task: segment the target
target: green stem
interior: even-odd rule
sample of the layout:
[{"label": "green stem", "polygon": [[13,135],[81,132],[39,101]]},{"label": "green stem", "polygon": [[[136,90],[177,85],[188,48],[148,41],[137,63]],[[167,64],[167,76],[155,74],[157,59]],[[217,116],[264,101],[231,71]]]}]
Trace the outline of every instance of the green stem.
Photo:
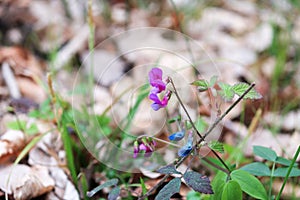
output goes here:
[{"label": "green stem", "polygon": [[201,158],[210,165],[216,168],[216,169],[220,170],[224,172],[228,175],[231,173],[226,169],[222,167],[221,167],[218,165],[214,163],[205,157]]},{"label": "green stem", "polygon": [[273,179],[275,168],[275,162],[273,162],[271,174],[270,179],[269,194],[268,193],[269,199],[271,199],[272,191]]},{"label": "green stem", "polygon": [[163,143],[176,147],[180,148],[181,146],[178,145],[164,140],[151,136],[145,135],[141,135],[137,137],[137,140],[141,138],[146,137],[153,139],[162,143]]},{"label": "green stem", "polygon": [[285,177],[284,181],[278,194],[276,198],[276,200],[279,200],[283,191],[284,188],[288,179],[292,169],[299,155],[300,151],[300,146],[298,146],[298,148],[293,158],[292,162],[289,167],[288,171]]}]

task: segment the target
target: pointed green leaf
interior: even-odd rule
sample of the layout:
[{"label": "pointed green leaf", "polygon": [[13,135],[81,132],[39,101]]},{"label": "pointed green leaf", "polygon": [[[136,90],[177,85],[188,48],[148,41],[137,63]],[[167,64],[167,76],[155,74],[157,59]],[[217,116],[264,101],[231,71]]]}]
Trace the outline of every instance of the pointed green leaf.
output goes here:
[{"label": "pointed green leaf", "polygon": [[171,165],[164,166],[157,170],[158,173],[165,174],[181,174],[180,172],[176,170],[176,168],[174,164],[169,164]]},{"label": "pointed green leaf", "polygon": [[270,161],[275,162],[277,158],[277,156],[276,152],[269,148],[261,146],[253,146],[253,152],[254,154],[263,158]]},{"label": "pointed green leaf", "polygon": [[248,172],[253,175],[258,176],[271,176],[271,171],[268,166],[263,163],[259,162],[253,162],[255,163],[251,163],[240,168],[241,169]]},{"label": "pointed green leaf", "polygon": [[219,171],[214,178],[211,185],[212,185],[212,190],[213,188],[214,194],[212,195],[210,195],[210,199],[213,200],[220,200],[222,196],[222,194],[225,184],[227,180],[227,174],[221,171]]},{"label": "pointed green leaf", "polygon": [[231,87],[230,85],[225,83],[219,82],[218,84],[221,89],[219,92],[219,93],[224,100],[227,101],[231,101],[233,98],[235,93],[234,92],[232,89],[232,85]]},{"label": "pointed green leaf", "polygon": [[229,181],[225,184],[224,189],[222,195],[222,200],[242,200],[242,191],[240,185],[238,184],[239,183],[233,180],[231,180]]},{"label": "pointed green leaf", "polygon": [[187,185],[196,191],[201,193],[208,194],[213,194],[212,188],[210,184],[210,181],[208,177],[199,173],[192,171],[187,171],[183,176],[184,179]]},{"label": "pointed green leaf", "polygon": [[[289,166],[292,164],[292,161],[287,159],[280,156],[277,157],[275,162],[282,165]],[[296,164],[295,162],[294,167],[297,167],[297,163]]]},{"label": "pointed green leaf", "polygon": [[158,194],[155,198],[155,200],[169,200],[174,194],[179,192],[180,190],[181,183],[181,179],[179,178],[174,178],[160,190]]},{"label": "pointed green leaf", "polygon": [[[147,192],[147,189],[143,179],[144,178],[140,177],[140,181],[142,189],[142,193],[144,196]],[[146,200],[148,200],[147,196],[145,199]]]},{"label": "pointed green leaf", "polygon": [[108,200],[116,200],[118,197],[120,193],[120,187],[117,186],[113,188],[110,192],[108,196]]},{"label": "pointed green leaf", "polygon": [[243,191],[249,195],[255,198],[260,199],[267,200],[268,198],[266,191],[264,187],[260,181],[255,177],[249,173],[243,170],[235,170],[231,172],[231,176],[232,180],[235,180],[240,186]]},{"label": "pointed green leaf", "polygon": [[206,80],[202,79],[198,80],[197,80],[191,83],[193,85],[198,86],[199,91],[202,92],[207,90],[209,85],[209,84]]},{"label": "pointed green leaf", "polygon": [[[288,167],[284,167],[286,168],[279,168],[275,169],[273,176],[276,177],[284,177],[286,176],[288,171]],[[290,171],[289,177],[296,177],[300,176],[300,169],[296,168],[292,168],[291,173]]]},{"label": "pointed green leaf", "polygon": [[90,197],[91,197],[99,191],[103,189],[104,188],[112,186],[117,184],[118,183],[118,179],[113,179],[109,180],[106,182],[98,186],[92,190],[87,192],[87,196]]},{"label": "pointed green leaf", "polygon": [[[238,83],[234,85],[233,84],[232,89],[236,95],[240,96],[251,86],[246,83]],[[257,92],[256,90],[252,88],[244,97],[245,99],[249,98],[250,99],[258,99],[262,98],[262,95]]]},{"label": "pointed green leaf", "polygon": [[217,141],[210,141],[208,144],[209,147],[214,150],[221,153],[224,153],[224,149],[223,144]]}]

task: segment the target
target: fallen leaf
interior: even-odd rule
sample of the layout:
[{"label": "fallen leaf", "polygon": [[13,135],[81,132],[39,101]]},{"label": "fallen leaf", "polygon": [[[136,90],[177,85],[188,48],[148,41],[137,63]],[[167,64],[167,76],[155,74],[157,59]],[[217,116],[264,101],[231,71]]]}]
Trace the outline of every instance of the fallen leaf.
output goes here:
[{"label": "fallen leaf", "polygon": [[40,166],[31,167],[21,164],[17,165],[8,165],[0,167],[0,177],[1,175],[0,187],[3,191],[13,195],[16,200],[24,200],[34,198],[46,193],[53,189],[55,184],[53,179],[49,175],[48,168]]},{"label": "fallen leaf", "polygon": [[46,99],[46,94],[42,87],[38,83],[43,77],[44,65],[39,61],[27,50],[23,48],[19,47],[2,47],[0,50],[0,63],[7,62],[13,70],[21,92],[23,96],[31,99],[36,102],[40,103]]},{"label": "fallen leaf", "polygon": [[23,148],[26,145],[24,133],[22,131],[16,130],[8,130],[1,136],[0,143],[0,163],[4,163],[12,161],[16,158],[18,154]]}]

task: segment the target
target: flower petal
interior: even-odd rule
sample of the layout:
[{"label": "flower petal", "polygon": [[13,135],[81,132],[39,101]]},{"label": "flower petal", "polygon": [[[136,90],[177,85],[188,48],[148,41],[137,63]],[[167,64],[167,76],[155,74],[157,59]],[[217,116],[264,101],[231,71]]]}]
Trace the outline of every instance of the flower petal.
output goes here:
[{"label": "flower petal", "polygon": [[156,80],[162,80],[162,70],[159,68],[152,68],[148,75],[149,75],[149,80],[150,84]]},{"label": "flower petal", "polygon": [[183,157],[187,156],[190,152],[192,149],[192,145],[188,144],[187,144],[184,146],[180,149],[179,148],[178,155],[178,156]]},{"label": "flower petal", "polygon": [[180,131],[180,132],[173,133],[173,134],[169,136],[169,140],[174,141],[179,141],[184,138],[185,134],[185,132],[184,131]]}]

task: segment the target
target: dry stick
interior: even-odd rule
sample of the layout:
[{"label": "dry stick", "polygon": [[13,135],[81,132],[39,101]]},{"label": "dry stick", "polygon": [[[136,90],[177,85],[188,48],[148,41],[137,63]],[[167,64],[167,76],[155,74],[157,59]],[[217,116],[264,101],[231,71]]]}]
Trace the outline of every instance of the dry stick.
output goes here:
[{"label": "dry stick", "polygon": [[[193,151],[193,150],[197,148],[197,147],[209,134],[224,117],[240,102],[245,96],[255,85],[255,83],[252,83],[249,87],[234,103],[225,111],[221,117],[217,118],[213,124],[207,131],[203,137],[194,145],[192,149],[187,156],[183,157],[180,157],[179,160],[175,165],[176,168],[182,164],[186,159]],[[166,179],[170,177],[170,176],[171,175],[167,174],[154,186],[145,194],[142,196],[138,198],[138,200],[142,200],[149,196],[159,187],[163,184]],[[176,94],[174,90],[175,96]],[[171,83],[173,83],[172,81]]]}]

